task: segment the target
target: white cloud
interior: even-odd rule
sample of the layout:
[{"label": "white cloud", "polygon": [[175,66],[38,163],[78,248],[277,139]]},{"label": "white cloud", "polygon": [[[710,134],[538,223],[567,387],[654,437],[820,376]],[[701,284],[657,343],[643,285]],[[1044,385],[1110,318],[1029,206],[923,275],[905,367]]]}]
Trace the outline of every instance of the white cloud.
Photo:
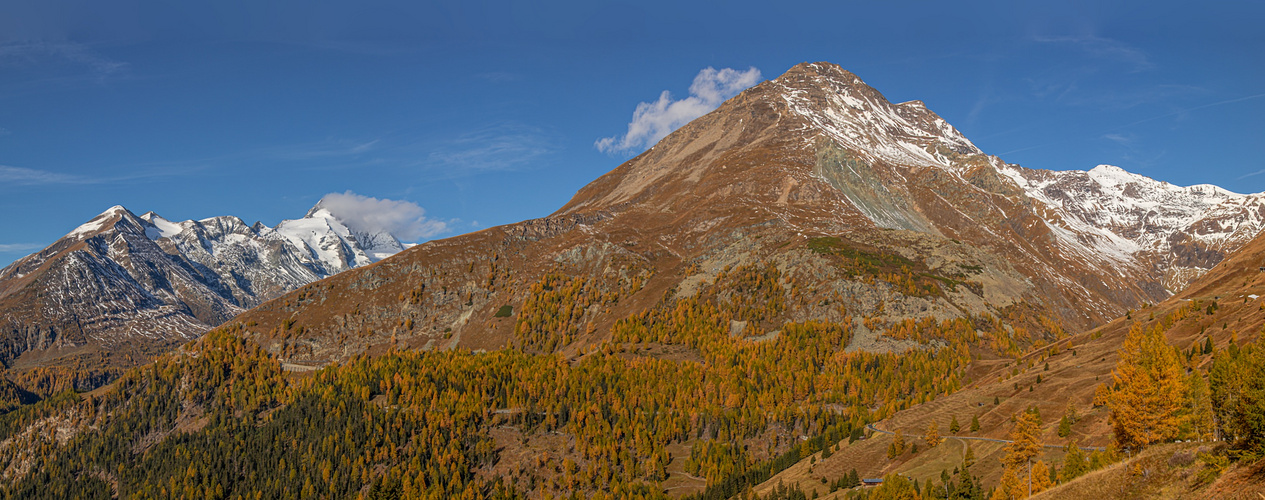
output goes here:
[{"label": "white cloud", "polygon": [[0,182],[9,185],[68,184],[80,184],[93,182],[92,180],[76,176],[20,167],[0,165]]},{"label": "white cloud", "polygon": [[401,200],[380,199],[361,195],[348,191],[344,193],[330,193],[324,196],[319,203],[346,224],[361,230],[385,230],[406,242],[435,236],[448,230],[448,223],[425,217],[425,210],[415,203]]},{"label": "white cloud", "polygon": [[598,139],[594,146],[604,153],[624,153],[643,149],[652,145],[679,127],[713,110],[726,100],[759,82],[761,78],[761,72],[753,67],[740,71],[729,68],[717,70],[709,66],[698,73],[689,89],[690,96],[680,100],[673,100],[669,91],[663,91],[656,102],[642,102],[637,105],[625,135]]}]

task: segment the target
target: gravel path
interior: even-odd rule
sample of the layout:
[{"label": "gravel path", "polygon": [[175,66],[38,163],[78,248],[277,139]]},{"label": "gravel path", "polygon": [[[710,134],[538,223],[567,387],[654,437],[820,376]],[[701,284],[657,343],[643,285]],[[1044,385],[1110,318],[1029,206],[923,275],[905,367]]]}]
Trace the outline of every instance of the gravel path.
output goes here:
[{"label": "gravel path", "polygon": [[[1014,441],[989,438],[965,436],[955,436],[949,435],[940,437],[943,439],[949,439],[970,440],[1003,443],[1011,443]],[[869,424],[866,428],[874,432],[891,435],[895,433],[878,429],[873,424]],[[1093,447],[1079,446],[1078,448],[1088,451],[1102,451],[1106,449],[1102,447]],[[1067,446],[1063,445],[1043,444],[1042,446],[1046,448],[1063,449]],[[925,438],[923,435],[909,435],[910,437]]]}]

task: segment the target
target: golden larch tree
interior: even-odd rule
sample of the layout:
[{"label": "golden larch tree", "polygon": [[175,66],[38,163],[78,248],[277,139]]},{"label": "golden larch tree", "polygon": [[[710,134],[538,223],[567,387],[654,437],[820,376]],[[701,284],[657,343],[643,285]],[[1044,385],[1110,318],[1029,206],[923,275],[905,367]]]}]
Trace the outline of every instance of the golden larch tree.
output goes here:
[{"label": "golden larch tree", "polygon": [[933,448],[940,444],[942,440],[939,434],[937,426],[937,422],[933,420],[929,425],[925,435],[925,441],[929,448]]},{"label": "golden larch tree", "polygon": [[1187,396],[1187,383],[1176,349],[1167,343],[1160,328],[1147,329],[1135,322],[1119,352],[1119,361],[1113,374],[1113,386],[1106,401],[1117,442],[1121,447],[1137,449],[1153,443],[1175,439],[1179,434]]},{"label": "golden larch tree", "polygon": [[1012,430],[1010,436],[1011,443],[1007,446],[1007,453],[1002,460],[1007,467],[1020,467],[1026,465],[1029,460],[1042,452],[1042,446],[1040,442],[1041,424],[1039,416],[1034,411],[1025,411],[1017,418],[1015,426]]}]

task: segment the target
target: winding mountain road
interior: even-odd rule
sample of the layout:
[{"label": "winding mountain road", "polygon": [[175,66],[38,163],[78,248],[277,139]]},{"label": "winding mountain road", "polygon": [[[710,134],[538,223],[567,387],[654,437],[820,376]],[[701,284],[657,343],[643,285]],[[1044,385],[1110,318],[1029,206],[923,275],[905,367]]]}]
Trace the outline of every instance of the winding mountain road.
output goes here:
[{"label": "winding mountain road", "polygon": [[[1008,444],[1014,441],[989,438],[966,436],[958,436],[948,435],[940,437],[943,439],[949,439],[970,440],[991,442],[1004,443]],[[865,427],[871,431],[884,434],[895,435],[890,431],[881,430],[875,427],[874,424],[869,424]],[[1105,447],[1094,447],[1078,446],[1078,448],[1088,451],[1104,451]],[[1044,448],[1063,449],[1067,447],[1064,445],[1042,444]],[[925,439],[925,435],[912,435],[911,433],[910,437],[922,438]]]}]

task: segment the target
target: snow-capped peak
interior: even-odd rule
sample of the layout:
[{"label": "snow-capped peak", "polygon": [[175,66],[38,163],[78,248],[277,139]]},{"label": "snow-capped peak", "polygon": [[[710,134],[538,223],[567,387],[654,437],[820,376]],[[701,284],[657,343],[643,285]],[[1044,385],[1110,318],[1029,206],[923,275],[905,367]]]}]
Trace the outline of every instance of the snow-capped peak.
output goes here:
[{"label": "snow-capped peak", "polygon": [[141,219],[149,223],[151,227],[146,227],[146,234],[150,239],[169,238],[178,234],[185,229],[177,224],[170,221],[151,211],[141,216]]},{"label": "snow-capped peak", "polygon": [[790,110],[808,121],[811,125],[841,145],[865,155],[891,163],[910,166],[953,166],[938,149],[942,146],[962,154],[983,154],[980,150],[954,127],[926,107],[922,100],[893,104],[854,75],[833,64],[813,63],[801,65],[774,81]]},{"label": "snow-capped peak", "polygon": [[117,216],[130,213],[126,208],[120,205],[116,205],[111,207],[85,223],[79,226],[64,236],[64,238],[76,238],[81,239],[89,236],[103,229]]},{"label": "snow-capped peak", "polygon": [[[1202,248],[1219,249],[1235,248],[1256,235],[1265,225],[1265,193],[1244,195],[1206,184],[1182,187],[1130,172],[1112,165],[1099,165],[1088,171],[1049,171],[1031,170],[1012,165],[1003,165],[997,170],[1012,180],[1031,197],[1050,207],[1057,216],[1051,222],[1071,226],[1083,233],[1097,233],[1101,237],[1091,240],[1099,243],[1089,251],[1097,255],[1132,255],[1140,252],[1161,255],[1172,254],[1174,245],[1188,238]],[[1187,258],[1175,262],[1167,286],[1173,290],[1180,289],[1188,279],[1211,267],[1216,262]],[[1200,254],[1187,251],[1187,256]],[[1186,236],[1175,237],[1179,232]]]},{"label": "snow-capped peak", "polygon": [[372,263],[404,250],[404,245],[390,231],[365,223],[362,218],[342,217],[326,206],[323,199],[309,210],[305,218],[322,218],[331,220],[345,228],[360,248],[364,250]]}]

